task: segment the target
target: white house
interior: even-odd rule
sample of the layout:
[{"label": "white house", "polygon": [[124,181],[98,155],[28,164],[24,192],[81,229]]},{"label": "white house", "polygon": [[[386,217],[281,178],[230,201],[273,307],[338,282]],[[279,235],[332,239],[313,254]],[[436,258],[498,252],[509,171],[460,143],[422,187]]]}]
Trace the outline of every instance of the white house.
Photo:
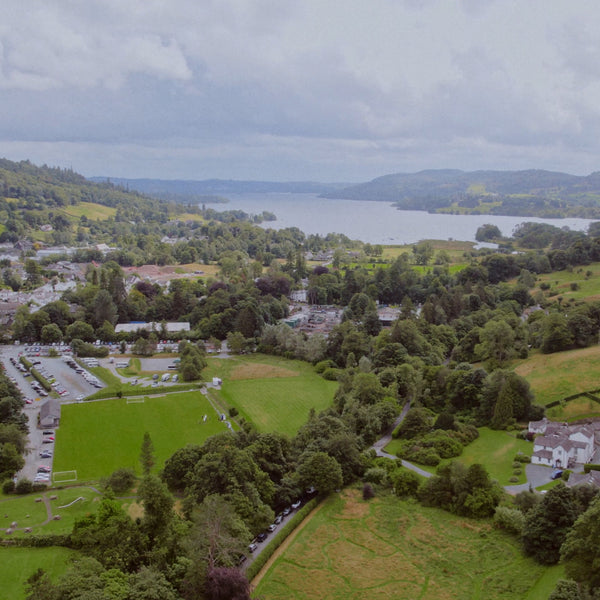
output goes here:
[{"label": "white house", "polygon": [[583,464],[590,461],[594,453],[594,429],[586,425],[570,425],[552,422],[544,420],[530,423],[529,432],[540,434],[534,439],[533,452],[531,459],[531,463],[564,468],[571,466],[576,463]]}]

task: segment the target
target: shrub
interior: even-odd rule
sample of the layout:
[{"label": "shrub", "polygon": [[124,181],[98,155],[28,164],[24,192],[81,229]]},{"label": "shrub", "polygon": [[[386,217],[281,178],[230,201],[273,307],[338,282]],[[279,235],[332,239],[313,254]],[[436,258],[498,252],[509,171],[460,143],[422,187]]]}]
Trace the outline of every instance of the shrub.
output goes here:
[{"label": "shrub", "polygon": [[322,377],[327,380],[332,381],[337,381],[340,371],[340,369],[332,368],[328,368],[322,373]]},{"label": "shrub", "polygon": [[514,469],[519,468],[521,467],[521,463],[517,461],[516,461],[512,463],[512,468]]},{"label": "shrub", "polygon": [[395,494],[400,497],[404,497],[408,496],[415,497],[417,496],[420,484],[420,479],[417,474],[410,470],[399,467],[389,476],[392,483]]},{"label": "shrub", "polygon": [[15,490],[17,494],[27,494],[32,492],[33,488],[33,483],[29,479],[23,478],[16,483]]},{"label": "shrub", "polygon": [[520,476],[522,474],[522,470],[520,469],[515,469],[514,468],[513,475],[518,476]]},{"label": "shrub", "polygon": [[365,482],[377,484],[382,484],[386,480],[387,476],[387,472],[385,468],[381,467],[373,467],[365,471],[363,478]]},{"label": "shrub", "polygon": [[519,479],[519,477],[513,476],[509,478],[509,483],[518,483]]},{"label": "shrub", "polygon": [[122,494],[131,488],[134,484],[136,480],[135,472],[130,468],[120,468],[113,472],[106,481],[106,487],[110,487],[116,494]]},{"label": "shrub", "polygon": [[493,518],[495,526],[499,528],[521,536],[525,520],[525,516],[519,509],[502,506],[496,508],[495,513]]},{"label": "shrub", "polygon": [[317,374],[322,374],[328,369],[337,367],[333,360],[327,359],[329,360],[324,360],[317,363],[314,367],[315,370]]},{"label": "shrub", "polygon": [[229,411],[229,415],[231,418],[235,418],[239,413],[238,409],[235,407],[230,407],[228,413]]},{"label": "shrub", "polygon": [[4,494],[10,494],[14,492],[15,490],[15,484],[13,480],[12,479],[8,479],[2,483],[2,490]]},{"label": "shrub", "polygon": [[517,462],[526,464],[531,462],[531,457],[523,454],[518,454],[514,457],[514,461]]},{"label": "shrub", "polygon": [[375,493],[372,486],[368,483],[363,484],[363,500],[367,500],[371,499],[375,497]]}]

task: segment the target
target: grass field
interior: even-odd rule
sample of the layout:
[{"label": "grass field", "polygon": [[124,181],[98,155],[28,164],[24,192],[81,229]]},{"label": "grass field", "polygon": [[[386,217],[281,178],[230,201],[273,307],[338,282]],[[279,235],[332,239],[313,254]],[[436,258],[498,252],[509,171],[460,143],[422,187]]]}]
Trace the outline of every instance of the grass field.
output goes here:
[{"label": "grass field", "polygon": [[[189,443],[201,443],[210,436],[226,430],[225,424],[218,421],[217,415],[201,392],[183,392],[160,397],[147,397],[143,403],[127,403],[126,398],[62,406],[61,426],[57,432],[57,437],[54,461],[54,471],[77,470],[78,481],[88,481],[107,476],[119,467],[130,467],[139,472],[139,455],[144,432],[148,431],[153,441],[156,461],[156,469],[161,468],[165,460],[177,450]],[[207,413],[208,421],[203,424],[203,417]]]},{"label": "grass field", "polygon": [[[524,440],[518,439],[510,432],[493,430],[484,427],[479,429],[480,437],[464,448],[463,453],[457,458],[444,460],[439,464],[444,464],[454,460],[459,461],[468,466],[475,463],[484,464],[491,478],[498,481],[502,486],[513,485],[526,482],[525,465],[522,466],[518,482],[509,481],[514,474],[513,464],[515,455],[520,452],[530,457],[533,450],[532,443]],[[394,440],[384,448],[390,453],[395,455],[397,447],[401,444],[399,440]],[[437,467],[418,466],[432,473],[436,473]]]},{"label": "grass field", "polygon": [[[538,275],[535,291],[538,290],[541,283],[547,283],[551,285],[550,289],[543,292],[546,297],[550,299],[554,299],[560,296],[565,300],[571,299],[576,300],[595,301],[600,299],[600,263],[594,263],[580,267],[572,271],[566,270]],[[577,284],[577,289],[573,290],[570,284]]]},{"label": "grass field", "polygon": [[262,355],[254,355],[228,359],[210,359],[206,377],[219,376],[223,381],[220,393],[221,400],[230,407],[235,407],[243,418],[252,422],[260,432],[278,431],[292,437],[306,421],[312,407],[318,412],[330,406],[338,383],[325,380],[314,372],[312,366],[306,363]]},{"label": "grass field", "polygon": [[61,210],[67,216],[78,219],[84,215],[90,220],[104,220],[115,216],[116,212],[115,208],[94,203],[86,202],[82,202],[76,205],[71,205]]},{"label": "grass field", "polygon": [[256,588],[256,595],[273,600],[302,600],[326,598],[330,600],[390,600],[400,598],[427,600],[516,600],[546,600],[563,572],[560,567],[548,569],[523,556],[517,540],[492,528],[490,523],[459,518],[441,510],[428,508],[387,495],[364,503],[357,490],[347,490],[342,495],[329,498],[267,572]]},{"label": "grass field", "polygon": [[[536,353],[514,367],[515,372],[526,378],[535,394],[535,402],[542,405],[582,392],[600,388],[600,345],[587,348],[557,353],[547,354]],[[596,415],[600,417],[600,404]]]},{"label": "grass field", "polygon": [[[40,494],[31,494],[23,496],[7,496],[0,500],[0,510],[5,522],[17,521],[19,527],[31,527],[33,535],[50,534],[65,534],[71,532],[76,519],[95,511],[101,496],[95,489],[85,486],[53,490]],[[0,531],[0,537],[24,537],[32,535],[18,529],[9,536],[5,535],[5,530],[3,527]],[[52,516],[59,515],[61,520],[49,519],[45,502],[35,502],[39,498],[45,498],[49,503]],[[77,498],[84,498],[72,504]]]},{"label": "grass field", "polygon": [[25,590],[24,583],[39,567],[43,568],[50,576],[53,581],[67,569],[71,559],[78,555],[74,551],[61,547],[39,548],[10,548],[0,547],[0,597],[7,600],[21,600],[25,598]]}]

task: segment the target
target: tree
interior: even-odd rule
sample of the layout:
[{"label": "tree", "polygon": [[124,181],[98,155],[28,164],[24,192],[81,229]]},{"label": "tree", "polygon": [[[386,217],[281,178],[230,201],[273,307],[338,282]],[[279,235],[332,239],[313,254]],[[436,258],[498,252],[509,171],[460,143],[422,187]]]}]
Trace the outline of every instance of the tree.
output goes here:
[{"label": "tree", "polygon": [[480,344],[476,345],[475,350],[480,359],[485,361],[490,370],[504,366],[514,355],[514,347],[515,335],[513,329],[506,321],[500,320],[493,320],[487,322],[485,326],[479,331]]},{"label": "tree", "polygon": [[325,495],[333,491],[342,487],[343,483],[342,469],[336,459],[323,452],[313,452],[301,457],[297,472],[301,483],[303,487],[308,487],[312,486],[317,489],[320,493]]},{"label": "tree", "polygon": [[149,432],[145,431],[144,435],[140,453],[140,461],[142,468],[142,472],[144,476],[149,475],[155,463],[154,452],[154,448]]},{"label": "tree", "polygon": [[11,478],[25,466],[25,460],[13,443],[6,443],[0,444],[0,481]]},{"label": "tree", "polygon": [[41,342],[44,344],[51,344],[56,343],[62,341],[63,336],[62,332],[58,326],[53,323],[43,326],[41,332]]},{"label": "tree", "polygon": [[576,508],[573,501],[571,490],[560,482],[556,487],[549,490],[540,503],[530,510],[527,515],[523,532],[523,541],[525,552],[533,557],[540,563],[549,565],[557,563],[560,557],[560,548],[576,518]]},{"label": "tree", "polygon": [[191,381],[201,379],[202,371],[206,365],[206,360],[203,352],[196,345],[186,342],[180,350],[181,358],[179,366],[179,372],[183,381]]},{"label": "tree", "polygon": [[209,570],[206,580],[205,589],[205,596],[206,600],[251,600],[249,583],[243,572],[236,568],[226,567],[218,567]]},{"label": "tree", "polygon": [[579,591],[579,587],[575,581],[559,579],[554,590],[549,597],[548,600],[584,600]]},{"label": "tree", "polygon": [[142,504],[144,509],[144,515],[142,521],[142,525],[148,536],[152,544],[166,533],[169,525],[173,518],[173,498],[168,490],[167,486],[156,476],[151,474],[146,474],[138,488],[138,497]]},{"label": "tree", "polygon": [[79,320],[73,323],[67,327],[66,332],[66,337],[68,340],[79,339],[85,342],[93,342],[95,339],[95,335],[93,327],[87,323]]},{"label": "tree", "polygon": [[562,561],[565,565],[566,575],[581,584],[591,591],[600,590],[600,496],[597,496],[586,511],[579,517],[567,534],[560,552]]},{"label": "tree", "polygon": [[544,319],[542,326],[542,335],[541,350],[545,353],[551,353],[561,351],[570,348],[573,343],[573,337],[568,327],[567,321],[563,314],[556,313],[552,313]]}]

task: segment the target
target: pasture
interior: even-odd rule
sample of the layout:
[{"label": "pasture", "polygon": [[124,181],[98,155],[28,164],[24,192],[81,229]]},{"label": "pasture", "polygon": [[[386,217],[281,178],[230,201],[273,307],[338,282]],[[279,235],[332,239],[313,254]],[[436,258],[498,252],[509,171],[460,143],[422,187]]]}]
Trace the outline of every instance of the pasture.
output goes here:
[{"label": "pasture", "polygon": [[[550,299],[555,299],[560,296],[566,301],[571,299],[592,302],[600,299],[600,263],[591,263],[590,265],[582,266],[572,270],[555,271],[547,274],[541,274],[537,276],[536,288],[534,289],[534,293],[538,290],[542,291],[544,296]],[[550,289],[545,290],[541,290],[540,285],[545,284],[550,285]]]},{"label": "pasture", "polygon": [[463,519],[438,509],[422,507],[417,502],[401,501],[390,495],[384,495],[367,502],[363,501],[358,490],[345,490],[342,494],[330,496],[280,555],[275,560],[256,586],[255,593],[270,600],[298,600],[327,598],[331,600],[417,598],[421,600],[496,600],[505,599],[546,600],[563,572],[561,567],[546,568],[523,556],[518,540],[493,528],[490,522]]},{"label": "pasture", "polygon": [[331,405],[337,382],[326,381],[315,372],[311,365],[298,361],[263,355],[253,355],[224,359],[210,358],[206,377],[219,376],[223,381],[220,393],[220,400],[229,407],[235,407],[242,417],[256,426],[257,430],[264,432],[276,431],[292,437],[306,421],[311,409],[320,412]]},{"label": "pasture", "polygon": [[35,548],[0,547],[0,589],[2,598],[13,600],[21,600],[26,597],[24,584],[27,579],[41,567],[47,572],[53,581],[67,569],[72,558],[77,557],[77,552],[61,547]]},{"label": "pasture", "polygon": [[116,212],[115,208],[95,203],[85,202],[80,202],[79,204],[66,207],[60,210],[67,216],[75,219],[79,219],[84,215],[90,220],[106,220],[111,217],[115,216]]},{"label": "pasture", "polygon": [[[189,443],[202,444],[208,437],[226,430],[225,424],[219,421],[216,413],[206,398],[199,392],[185,392],[151,397],[145,396],[143,403],[133,403],[124,398],[78,404],[63,405],[61,425],[58,429],[54,460],[54,471],[77,470],[78,481],[88,481],[107,476],[120,467],[131,467],[139,473],[139,455],[144,433],[148,430],[153,442],[156,462],[155,469],[159,470],[167,459],[178,449]],[[203,422],[204,415],[208,415],[207,421]]]},{"label": "pasture", "polygon": [[[550,354],[534,353],[526,360],[516,363],[514,371],[525,378],[529,383],[535,395],[535,403],[545,405],[553,401],[557,401],[571,395],[600,388],[600,345],[587,348]],[[596,416],[600,416],[600,405],[597,411]]]}]

